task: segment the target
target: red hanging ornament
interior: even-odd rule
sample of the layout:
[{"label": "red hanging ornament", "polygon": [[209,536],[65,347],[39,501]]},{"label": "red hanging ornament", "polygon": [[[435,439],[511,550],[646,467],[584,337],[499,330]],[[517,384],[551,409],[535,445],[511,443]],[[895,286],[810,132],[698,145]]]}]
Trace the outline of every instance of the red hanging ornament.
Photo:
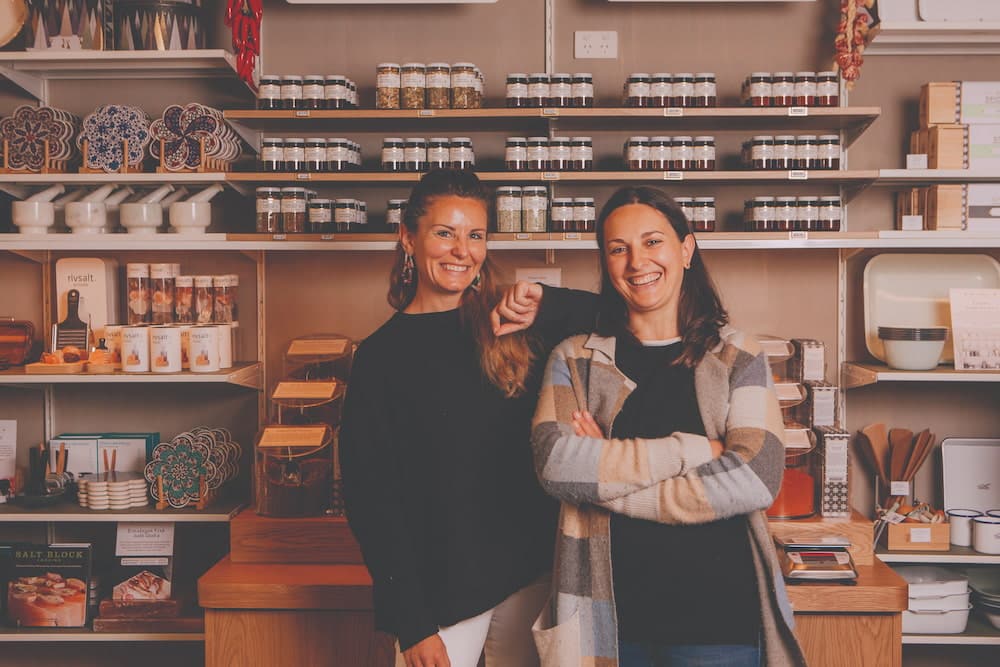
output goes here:
[{"label": "red hanging ornament", "polygon": [[225,19],[225,24],[231,28],[233,48],[236,56],[237,74],[252,89],[256,92],[256,84],[254,80],[254,74],[256,58],[260,53],[260,31],[263,9],[263,0],[227,0],[227,7]]}]

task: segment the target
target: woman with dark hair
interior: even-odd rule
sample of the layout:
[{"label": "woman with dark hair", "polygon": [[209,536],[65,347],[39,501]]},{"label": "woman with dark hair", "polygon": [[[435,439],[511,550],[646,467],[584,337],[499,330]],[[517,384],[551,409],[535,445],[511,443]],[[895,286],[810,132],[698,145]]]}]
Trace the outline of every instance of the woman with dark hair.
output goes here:
[{"label": "woman with dark hair", "polygon": [[398,639],[397,665],[409,667],[475,667],[484,649],[488,667],[529,666],[538,662],[529,628],[547,598],[557,507],[541,490],[533,470],[529,442],[531,418],[546,356],[559,339],[594,326],[594,294],[521,283],[503,292],[496,282],[495,271],[487,257],[486,238],[493,196],[470,171],[441,170],[425,175],[410,196],[391,277],[388,301],[398,311],[358,347],[352,371],[339,440],[347,514],[373,580],[377,628],[393,634]]},{"label": "woman with dark hair", "polygon": [[554,348],[546,371],[531,434],[542,488],[562,502],[551,605],[540,617],[534,629],[543,665],[567,667],[597,664],[622,667],[802,665],[805,660],[792,632],[792,615],[764,513],[780,487],[784,457],[782,418],[766,357],[754,339],[731,328],[682,211],[670,198],[653,188],[620,189],[604,207],[597,226],[601,268],[601,311],[597,334],[571,337]]}]

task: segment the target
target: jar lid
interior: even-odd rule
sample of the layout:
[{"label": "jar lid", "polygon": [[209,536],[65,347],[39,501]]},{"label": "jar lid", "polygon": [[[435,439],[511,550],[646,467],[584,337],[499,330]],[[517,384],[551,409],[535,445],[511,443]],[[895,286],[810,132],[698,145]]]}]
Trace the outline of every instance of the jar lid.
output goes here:
[{"label": "jar lid", "polygon": [[578,197],[573,200],[575,204],[589,205],[593,206],[595,201],[593,197]]},{"label": "jar lid", "polygon": [[445,62],[432,62],[427,64],[427,69],[450,69],[449,63]]},{"label": "jar lid", "polygon": [[423,63],[415,62],[410,62],[406,63],[403,63],[402,68],[407,69],[423,69],[427,66]]},{"label": "jar lid", "polygon": [[818,76],[823,77],[830,77],[837,78],[837,72],[833,71],[820,71],[822,72],[818,72]]},{"label": "jar lid", "polygon": [[567,144],[571,141],[569,137],[554,137],[550,139],[550,143],[559,144]]},{"label": "jar lid", "polygon": [[775,141],[788,142],[795,142],[796,137],[792,135],[779,135],[774,137]]},{"label": "jar lid", "polygon": [[231,276],[227,274],[225,275],[217,275],[212,277],[214,287],[231,287]]},{"label": "jar lid", "polygon": [[675,135],[674,140],[675,143],[680,142],[692,142],[693,140],[691,136],[676,136]]},{"label": "jar lid", "polygon": [[656,143],[668,143],[672,142],[672,137],[668,136],[652,136],[649,141]]},{"label": "jar lid", "polygon": [[521,186],[501,186],[497,188],[497,194],[511,194],[516,192],[519,193],[521,192]]},{"label": "jar lid", "polygon": [[827,203],[837,203],[839,204],[841,200],[840,196],[835,195],[833,196],[821,196],[820,201]]},{"label": "jar lid", "polygon": [[310,206],[319,205],[330,205],[332,202],[332,200],[324,198],[312,198],[309,203]]},{"label": "jar lid", "polygon": [[262,139],[262,145],[280,145],[284,143],[284,138],[276,137],[266,137]]},{"label": "jar lid", "polygon": [[302,77],[307,80],[320,80],[324,79],[324,75],[318,74],[306,74]]},{"label": "jar lid", "polygon": [[192,287],[194,283],[194,276],[177,276],[175,279],[175,287]]},{"label": "jar lid", "polygon": [[592,142],[592,137],[586,136],[580,136],[576,137],[571,137],[571,142],[582,142],[587,143]]},{"label": "jar lid", "polygon": [[708,135],[704,135],[702,136],[695,136],[693,141],[700,142],[704,142],[715,143],[715,137]]},{"label": "jar lid", "polygon": [[696,78],[715,78],[716,74],[713,72],[700,72],[702,73],[697,73],[695,74]]},{"label": "jar lid", "polygon": [[536,79],[541,79],[548,80],[549,76],[547,73],[541,72],[543,73],[533,73],[529,74],[529,78]]},{"label": "jar lid", "polygon": [[528,138],[523,137],[506,137],[506,143],[509,144],[526,143]]},{"label": "jar lid", "polygon": [[750,76],[753,78],[769,78],[772,76],[770,72],[752,72]]},{"label": "jar lid", "polygon": [[795,75],[796,78],[802,78],[815,77],[817,72],[806,71],[796,72]]},{"label": "jar lid", "polygon": [[820,141],[830,141],[839,142],[840,136],[836,134],[831,134],[827,135],[820,135],[819,138]]},{"label": "jar lid", "polygon": [[533,142],[535,143],[542,142],[547,143],[548,141],[548,137],[530,137],[526,140],[529,142]]},{"label": "jar lid", "polygon": [[265,74],[260,76],[260,82],[267,81],[280,80],[280,75],[272,74]]},{"label": "jar lid", "polygon": [[139,278],[144,277],[148,277],[150,268],[148,264],[133,263],[129,263],[126,267],[127,276]]},{"label": "jar lid", "polygon": [[820,197],[817,195],[807,195],[805,196],[799,196],[797,200],[801,203],[809,203],[816,204],[820,201]]},{"label": "jar lid", "polygon": [[453,68],[467,68],[476,69],[476,65],[474,63],[466,62],[457,62],[452,65]]},{"label": "jar lid", "polygon": [[426,139],[421,137],[407,137],[405,140],[406,143],[426,143]]},{"label": "jar lid", "polygon": [[754,202],[759,203],[772,203],[775,201],[775,197],[771,196],[758,196],[754,198]]},{"label": "jar lid", "polygon": [[150,263],[149,268],[151,273],[170,273],[171,263]]},{"label": "jar lid", "polygon": [[650,73],[633,73],[628,76],[630,81],[635,80],[650,79]]},{"label": "jar lid", "polygon": [[693,202],[693,197],[681,196],[679,197],[675,197],[674,200],[678,205],[681,205]]},{"label": "jar lid", "polygon": [[573,198],[565,197],[552,198],[552,205],[568,206],[573,204]]},{"label": "jar lid", "polygon": [[307,138],[306,141],[308,143],[327,143],[327,139],[322,137],[314,137],[312,138]]},{"label": "jar lid", "polygon": [[430,143],[447,144],[450,140],[446,137],[431,137],[429,140]]},{"label": "jar lid", "polygon": [[289,81],[293,82],[298,81],[302,81],[303,77],[300,75],[282,75],[281,78],[282,81]]},{"label": "jar lid", "polygon": [[305,195],[306,189],[302,187],[285,187],[281,188],[281,192],[291,194],[298,194]]},{"label": "jar lid", "polygon": [[678,73],[676,74],[675,75],[675,79],[692,79],[694,78],[694,74],[690,73]]},{"label": "jar lid", "polygon": [[194,282],[195,286],[202,287],[211,287],[213,282],[213,276],[199,275],[194,277]]},{"label": "jar lid", "polygon": [[343,199],[337,199],[339,200],[334,200],[333,205],[336,208],[350,208],[353,206],[353,202],[349,200]]},{"label": "jar lid", "polygon": [[396,143],[402,143],[404,139],[397,137],[387,137],[383,139],[383,143],[393,142]]},{"label": "jar lid", "polygon": [[517,73],[508,73],[507,76],[508,79],[525,78],[527,78],[528,75],[525,73],[515,72]]},{"label": "jar lid", "polygon": [[693,202],[700,203],[715,203],[715,197],[711,196],[704,196],[702,197],[695,197]]},{"label": "jar lid", "polygon": [[797,198],[793,196],[780,196],[775,198],[777,202],[787,204],[796,202]]},{"label": "jar lid", "polygon": [[593,77],[592,73],[574,73],[572,76],[573,79],[592,79]]},{"label": "jar lid", "polygon": [[452,143],[456,143],[471,144],[471,138],[467,137],[454,137],[451,139]]},{"label": "jar lid", "polygon": [[774,141],[774,137],[770,135],[754,135],[752,141],[757,142],[763,142]]},{"label": "jar lid", "polygon": [[405,206],[408,200],[402,199],[389,199],[388,202],[388,208],[401,208]]},{"label": "jar lid", "polygon": [[647,136],[633,136],[628,139],[628,143],[641,142],[648,142],[651,138]]},{"label": "jar lid", "polygon": [[550,75],[550,79],[568,80],[572,78],[571,74],[567,73],[554,73]]},{"label": "jar lid", "polygon": [[811,141],[816,141],[817,139],[816,135],[799,135],[796,140],[800,143]]},{"label": "jar lid", "polygon": [[287,143],[291,143],[295,142],[304,143],[304,138],[296,137],[290,137],[285,139],[286,144]]},{"label": "jar lid", "polygon": [[348,79],[345,75],[341,74],[327,74],[325,76],[326,80],[332,80],[336,81],[338,80],[347,83]]},{"label": "jar lid", "polygon": [[393,68],[397,69],[401,66],[397,63],[388,62],[386,63],[380,63],[377,65],[377,69],[388,69]]},{"label": "jar lid", "polygon": [[539,194],[544,195],[547,193],[547,188],[544,186],[523,186],[522,191],[525,195],[538,196]]},{"label": "jar lid", "polygon": [[256,188],[255,192],[259,195],[274,195],[280,192],[282,188],[265,186]]},{"label": "jar lid", "polygon": [[775,72],[774,75],[776,77],[792,77],[795,75],[791,72],[790,72],[784,71],[786,72]]}]

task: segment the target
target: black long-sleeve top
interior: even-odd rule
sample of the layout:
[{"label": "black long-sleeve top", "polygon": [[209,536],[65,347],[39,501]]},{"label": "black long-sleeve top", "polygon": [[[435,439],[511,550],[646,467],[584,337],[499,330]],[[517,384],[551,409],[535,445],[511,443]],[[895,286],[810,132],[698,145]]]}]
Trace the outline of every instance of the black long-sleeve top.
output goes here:
[{"label": "black long-sleeve top", "polygon": [[397,313],[359,346],[350,377],[340,435],[340,456],[348,521],[360,544],[373,581],[377,628],[396,635],[403,650],[437,632],[439,628],[476,615],[491,608],[551,568],[557,504],[543,493],[534,474],[529,441],[530,424],[545,363],[552,347],[565,337],[594,327],[597,296],[587,292],[545,288],[541,308],[531,332],[538,343],[525,394],[509,400],[483,376],[473,336],[461,323],[459,310],[422,314]]}]

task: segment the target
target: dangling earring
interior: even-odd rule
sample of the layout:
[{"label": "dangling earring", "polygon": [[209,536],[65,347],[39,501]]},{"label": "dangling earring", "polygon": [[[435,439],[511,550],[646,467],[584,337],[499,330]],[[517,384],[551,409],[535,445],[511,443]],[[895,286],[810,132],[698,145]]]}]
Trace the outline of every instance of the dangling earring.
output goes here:
[{"label": "dangling earring", "polygon": [[474,278],[471,284],[471,288],[477,291],[481,288],[481,275],[477,274]]},{"label": "dangling earring", "polygon": [[404,285],[411,285],[414,280],[414,276],[415,266],[413,257],[410,253],[405,253],[403,267],[401,273],[401,278]]}]

